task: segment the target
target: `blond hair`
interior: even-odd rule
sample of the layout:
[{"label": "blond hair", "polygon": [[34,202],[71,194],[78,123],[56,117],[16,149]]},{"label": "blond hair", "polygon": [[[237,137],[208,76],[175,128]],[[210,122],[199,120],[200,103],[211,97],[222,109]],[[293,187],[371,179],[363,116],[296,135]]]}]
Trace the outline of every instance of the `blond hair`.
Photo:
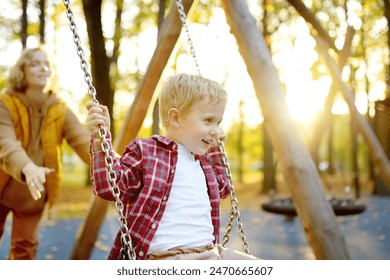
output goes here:
[{"label": "blond hair", "polygon": [[159,106],[160,116],[162,123],[165,128],[168,127],[169,122],[168,117],[168,111],[172,108],[176,108],[180,114],[184,115],[189,112],[192,106],[197,102],[205,99],[209,102],[215,102],[226,101],[227,97],[226,91],[217,82],[198,76],[180,73],[172,76],[165,81],[159,95]]},{"label": "blond hair", "polygon": [[9,90],[12,91],[18,91],[23,92],[27,89],[27,85],[24,73],[24,67],[30,63],[31,63],[32,56],[37,52],[42,52],[46,54],[45,50],[41,47],[35,47],[37,48],[32,48],[24,49],[21,53],[21,54],[16,63],[10,70],[9,79],[8,77]]}]

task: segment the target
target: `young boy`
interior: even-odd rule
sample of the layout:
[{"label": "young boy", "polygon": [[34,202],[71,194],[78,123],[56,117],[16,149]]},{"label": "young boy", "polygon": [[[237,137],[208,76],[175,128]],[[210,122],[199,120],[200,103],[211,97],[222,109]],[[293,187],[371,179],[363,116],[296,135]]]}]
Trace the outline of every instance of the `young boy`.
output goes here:
[{"label": "young boy", "polygon": [[[219,125],[223,117],[227,96],[225,90],[217,83],[202,77],[184,74],[178,74],[170,78],[164,83],[159,99],[161,120],[166,130],[166,136],[153,136],[149,138],[133,140],[127,147],[123,155],[118,159],[111,150],[113,160],[113,168],[117,175],[116,183],[121,191],[121,199],[124,205],[124,214],[127,220],[133,246],[137,259],[254,259],[256,258],[218,245],[220,232],[220,199],[229,196],[228,181],[216,139],[225,137],[219,134]],[[101,150],[101,141],[97,134],[99,125],[103,125],[108,132],[110,127],[108,109],[104,106],[97,106],[90,101],[87,105],[88,113],[87,124],[91,134],[91,148],[94,191],[97,196],[107,200],[114,200],[105,168],[104,154]],[[120,248],[120,233],[119,231],[108,259],[117,259]],[[109,133],[106,138],[111,142]]]}]

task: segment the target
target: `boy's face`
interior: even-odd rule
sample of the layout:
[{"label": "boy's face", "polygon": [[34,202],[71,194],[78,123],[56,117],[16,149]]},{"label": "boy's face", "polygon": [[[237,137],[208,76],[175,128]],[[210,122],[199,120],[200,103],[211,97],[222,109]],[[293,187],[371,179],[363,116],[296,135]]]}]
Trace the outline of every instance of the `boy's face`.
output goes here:
[{"label": "boy's face", "polygon": [[206,99],[195,103],[189,111],[183,116],[179,114],[178,129],[174,138],[193,152],[191,153],[200,154],[205,154],[210,145],[218,136],[219,125],[222,120],[226,103],[225,101],[215,102],[210,102]]}]

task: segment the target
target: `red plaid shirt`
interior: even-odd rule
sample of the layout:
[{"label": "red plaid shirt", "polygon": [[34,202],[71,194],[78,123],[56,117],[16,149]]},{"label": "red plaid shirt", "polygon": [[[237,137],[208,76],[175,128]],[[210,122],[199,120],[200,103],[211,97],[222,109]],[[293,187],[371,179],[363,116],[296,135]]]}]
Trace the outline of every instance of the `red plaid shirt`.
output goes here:
[{"label": "red plaid shirt", "polygon": [[[127,220],[134,250],[138,259],[146,259],[148,249],[163,215],[171,189],[178,157],[177,145],[173,140],[160,136],[153,136],[149,138],[132,140],[121,157],[116,157],[112,151],[109,152],[113,158],[113,168],[117,175],[116,183],[121,191],[121,200],[124,205],[124,214]],[[211,215],[213,227],[214,243],[219,243],[220,227],[220,199],[229,196],[229,186],[220,151],[218,147],[211,147],[206,155],[199,155],[200,164],[205,174],[211,207]],[[106,200],[116,200],[111,192],[105,165],[104,154],[101,149],[100,139],[91,137],[92,172],[93,188],[96,195]],[[119,230],[110,253],[107,259],[118,259],[121,244],[120,239],[121,232]],[[106,140],[111,144],[109,133]]]}]

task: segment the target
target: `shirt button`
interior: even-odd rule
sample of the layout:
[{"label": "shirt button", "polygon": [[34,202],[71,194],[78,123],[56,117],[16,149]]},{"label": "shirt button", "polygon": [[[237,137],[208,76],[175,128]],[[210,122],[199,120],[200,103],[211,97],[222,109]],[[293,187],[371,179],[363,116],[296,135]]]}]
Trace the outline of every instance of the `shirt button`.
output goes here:
[{"label": "shirt button", "polygon": [[152,224],[151,228],[152,226],[152,229],[154,229],[156,228],[156,224]]},{"label": "shirt button", "polygon": [[167,200],[167,196],[164,196],[163,199],[164,201]]},{"label": "shirt button", "polygon": [[172,148],[173,146],[174,150],[176,148],[176,144],[173,144]]},{"label": "shirt button", "polygon": [[140,257],[143,257],[144,255],[143,251],[140,251],[139,254]]},{"label": "shirt button", "polygon": [[172,174],[176,171],[174,169],[171,169],[171,174]]}]

